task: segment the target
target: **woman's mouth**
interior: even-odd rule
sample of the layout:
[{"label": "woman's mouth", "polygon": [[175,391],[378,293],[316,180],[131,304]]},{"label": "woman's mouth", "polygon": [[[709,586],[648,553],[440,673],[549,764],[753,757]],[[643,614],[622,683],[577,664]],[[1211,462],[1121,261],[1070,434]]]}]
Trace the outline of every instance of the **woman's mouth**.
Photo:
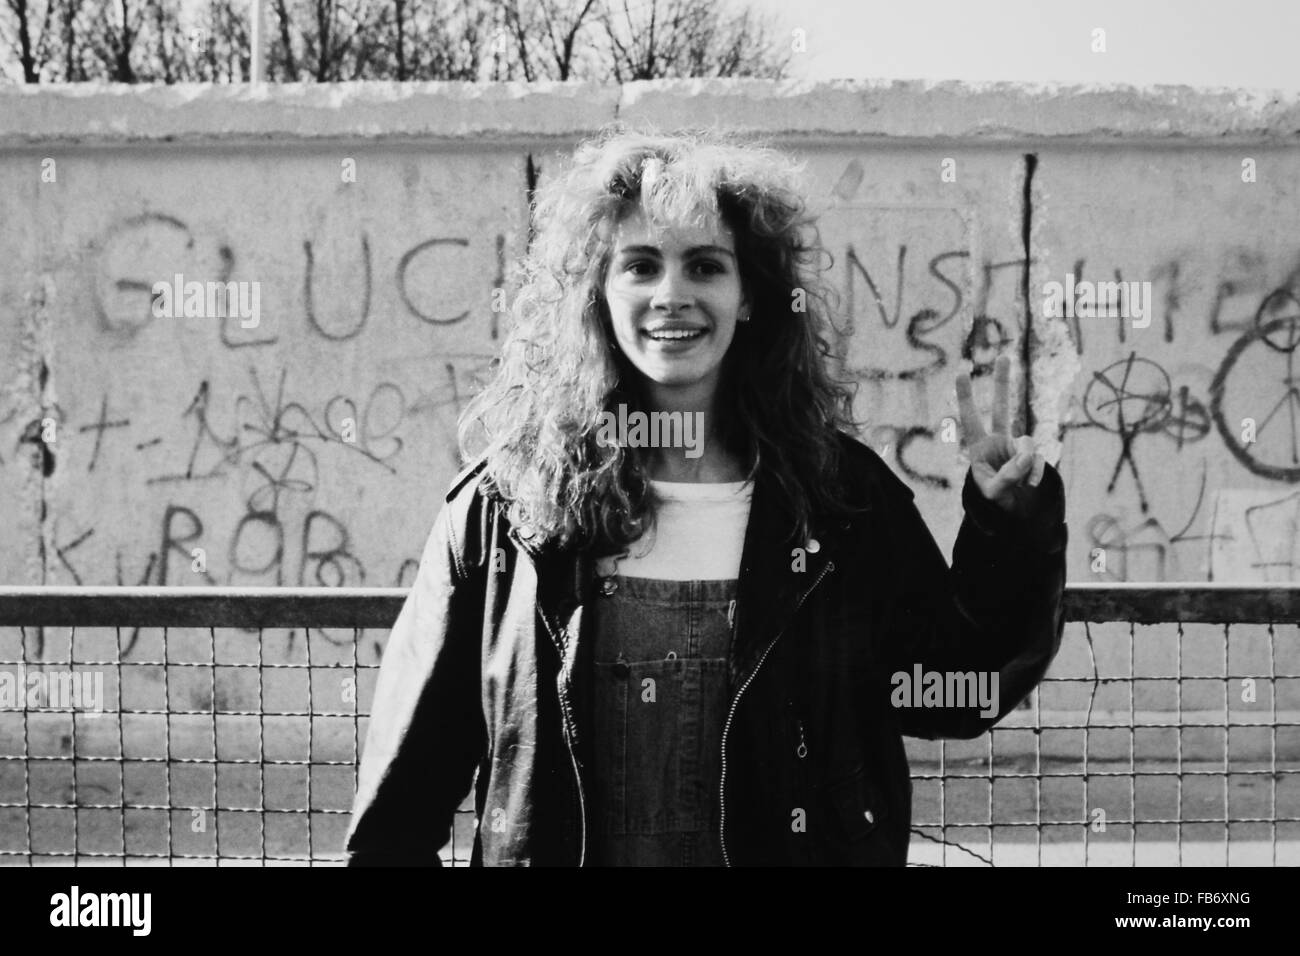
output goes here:
[{"label": "woman's mouth", "polygon": [[644,330],[641,334],[652,341],[661,344],[681,344],[691,342],[704,336],[707,332],[702,329],[687,330],[683,329]]}]

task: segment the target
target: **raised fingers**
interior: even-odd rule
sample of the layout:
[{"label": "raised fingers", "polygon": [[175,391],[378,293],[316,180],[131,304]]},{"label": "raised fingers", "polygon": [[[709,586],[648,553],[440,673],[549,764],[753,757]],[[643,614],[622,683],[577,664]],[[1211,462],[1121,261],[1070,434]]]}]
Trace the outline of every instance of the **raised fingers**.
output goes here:
[{"label": "raised fingers", "polygon": [[956,376],[956,390],[959,414],[961,422],[963,440],[969,446],[980,440],[986,434],[974,402],[971,381],[969,374],[963,371]]},{"label": "raised fingers", "polygon": [[1032,455],[1032,461],[1030,470],[1027,480],[1027,484],[1031,487],[1037,487],[1042,479],[1045,468],[1046,462],[1042,455],[1038,454],[1035,449],[1033,441],[1029,436],[1023,436],[1026,440],[1027,451]]},{"label": "raised fingers", "polygon": [[1010,381],[1011,361],[1008,355],[1003,354],[997,358],[994,370],[994,395],[992,409],[992,434],[1010,434],[1009,426],[1010,416]]}]

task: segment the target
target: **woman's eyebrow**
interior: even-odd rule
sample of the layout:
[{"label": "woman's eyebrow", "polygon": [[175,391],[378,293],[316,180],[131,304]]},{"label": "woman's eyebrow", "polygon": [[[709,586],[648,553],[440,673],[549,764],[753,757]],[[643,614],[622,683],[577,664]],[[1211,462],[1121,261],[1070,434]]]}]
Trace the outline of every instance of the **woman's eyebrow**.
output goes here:
[{"label": "woman's eyebrow", "polygon": [[[686,257],[708,253],[725,255],[734,259],[735,255],[732,251],[717,245],[701,245],[688,248],[685,252]],[[662,254],[658,247],[647,245],[633,245],[619,249],[619,255],[648,254],[657,256]]]}]

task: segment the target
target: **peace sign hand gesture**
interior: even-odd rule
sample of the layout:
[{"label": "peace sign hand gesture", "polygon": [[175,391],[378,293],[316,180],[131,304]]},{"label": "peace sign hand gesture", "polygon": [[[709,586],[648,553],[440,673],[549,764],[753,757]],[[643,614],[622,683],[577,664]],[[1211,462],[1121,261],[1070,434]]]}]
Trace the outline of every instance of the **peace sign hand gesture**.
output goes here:
[{"label": "peace sign hand gesture", "polygon": [[963,371],[956,378],[956,388],[964,442],[970,458],[972,477],[981,494],[1007,512],[1023,517],[1032,516],[1036,507],[1046,460],[1035,453],[1032,439],[1026,434],[1013,439],[1009,432],[1010,409],[1010,357],[1003,355],[996,360],[994,372],[994,395],[992,411],[992,432],[985,431],[974,403],[970,375]]}]

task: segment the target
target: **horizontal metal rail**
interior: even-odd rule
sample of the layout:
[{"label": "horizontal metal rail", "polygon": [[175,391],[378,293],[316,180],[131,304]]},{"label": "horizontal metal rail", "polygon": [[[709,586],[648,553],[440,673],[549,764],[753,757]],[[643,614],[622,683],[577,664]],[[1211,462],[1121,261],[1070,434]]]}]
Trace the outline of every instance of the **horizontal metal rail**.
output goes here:
[{"label": "horizontal metal rail", "polygon": [[[194,587],[144,587],[0,586],[0,626],[161,627],[335,627],[388,628],[393,624],[410,589],[406,588]],[[1243,624],[1300,623],[1300,585],[1221,584],[1217,583],[1097,584],[1067,584],[1064,603],[1066,621],[1140,623],[1222,623]]]},{"label": "horizontal metal rail", "polygon": [[406,588],[190,587],[135,586],[131,587],[0,586],[0,626],[157,627],[232,627],[236,628],[313,627],[391,628],[410,589]]}]

